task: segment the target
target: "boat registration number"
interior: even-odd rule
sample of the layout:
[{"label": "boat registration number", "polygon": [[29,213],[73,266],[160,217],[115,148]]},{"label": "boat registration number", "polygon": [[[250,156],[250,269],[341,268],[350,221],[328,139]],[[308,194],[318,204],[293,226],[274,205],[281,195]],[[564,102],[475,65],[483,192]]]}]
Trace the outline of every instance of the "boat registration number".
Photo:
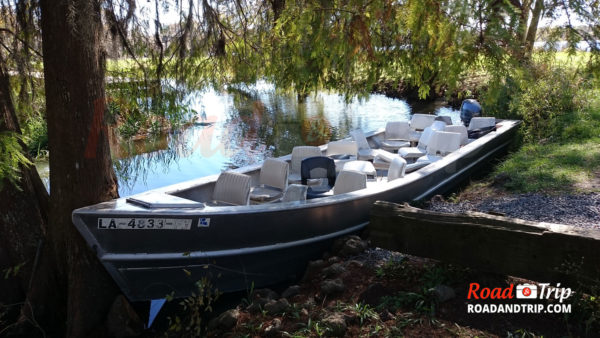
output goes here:
[{"label": "boat registration number", "polygon": [[192,223],[192,219],[156,218],[98,218],[98,229],[146,229],[150,230],[155,229],[182,230],[190,230]]}]

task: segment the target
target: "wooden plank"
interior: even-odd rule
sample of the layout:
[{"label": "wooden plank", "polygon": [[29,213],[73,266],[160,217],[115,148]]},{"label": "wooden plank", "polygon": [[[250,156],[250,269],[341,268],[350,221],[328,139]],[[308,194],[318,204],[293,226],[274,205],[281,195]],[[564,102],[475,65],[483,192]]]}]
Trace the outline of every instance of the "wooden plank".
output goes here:
[{"label": "wooden plank", "polygon": [[517,219],[474,212],[460,214],[435,212],[387,202],[377,201],[372,209],[369,234],[372,245],[417,256],[431,258],[481,270],[531,279],[542,282],[561,283],[571,288],[579,286],[587,288],[600,282],[600,231],[583,229],[565,225],[533,222]]}]

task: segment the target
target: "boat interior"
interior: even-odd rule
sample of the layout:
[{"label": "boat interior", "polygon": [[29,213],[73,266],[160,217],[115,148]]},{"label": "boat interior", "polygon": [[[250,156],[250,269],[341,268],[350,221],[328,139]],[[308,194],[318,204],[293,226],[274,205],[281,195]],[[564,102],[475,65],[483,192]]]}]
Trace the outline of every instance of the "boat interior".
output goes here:
[{"label": "boat interior", "polygon": [[331,142],[321,146],[295,146],[290,155],[277,158],[268,158],[261,164],[223,172],[219,175],[203,178],[183,187],[169,190],[158,190],[129,197],[127,202],[150,208],[196,208],[290,202],[300,202],[317,198],[349,193],[398,179],[409,173],[419,170],[470,143],[475,139],[496,129],[496,119],[492,117],[473,117],[468,125],[453,125],[449,117],[415,113],[410,121],[389,121],[384,129],[365,135],[361,129],[353,130],[348,138]]}]

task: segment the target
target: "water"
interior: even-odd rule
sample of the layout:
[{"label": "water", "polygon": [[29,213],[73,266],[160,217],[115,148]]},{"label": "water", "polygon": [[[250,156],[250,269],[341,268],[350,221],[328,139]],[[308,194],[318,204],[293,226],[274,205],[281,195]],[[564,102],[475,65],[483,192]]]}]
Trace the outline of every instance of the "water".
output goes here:
[{"label": "water", "polygon": [[191,107],[197,111],[197,123],[179,132],[139,141],[112,142],[111,148],[119,185],[120,196],[126,196],[196,178],[219,173],[224,170],[235,168],[262,161],[267,157],[289,154],[295,145],[314,145],[323,144],[330,140],[346,137],[351,130],[358,128],[368,131],[383,128],[388,121],[399,120],[409,120],[412,113],[432,113],[450,116],[455,124],[459,124],[459,112],[443,106],[438,102],[413,109],[406,101],[386,97],[382,95],[372,95],[366,100],[345,102],[343,96],[334,93],[320,92],[310,96],[300,103],[295,95],[278,93],[273,87],[263,83],[251,87],[230,89],[222,92],[213,90],[197,91],[190,94]]}]

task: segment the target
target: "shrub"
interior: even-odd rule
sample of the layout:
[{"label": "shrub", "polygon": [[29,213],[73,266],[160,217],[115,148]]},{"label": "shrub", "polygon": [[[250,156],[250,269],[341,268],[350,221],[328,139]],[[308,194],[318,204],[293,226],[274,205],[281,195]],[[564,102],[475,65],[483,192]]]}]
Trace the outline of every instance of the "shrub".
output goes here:
[{"label": "shrub", "polygon": [[584,97],[580,96],[583,80],[572,70],[565,68],[554,67],[547,64],[535,64],[524,68],[516,69],[504,78],[493,81],[482,97],[482,104],[486,115],[495,116],[499,118],[523,119],[525,140],[529,142],[535,142],[561,133],[563,129],[568,127],[566,116],[582,108],[586,104]]},{"label": "shrub", "polygon": [[45,118],[40,114],[31,114],[25,124],[23,131],[25,138],[27,148],[31,156],[35,157],[39,157],[43,156],[47,154],[48,146],[48,137],[47,124]]}]

